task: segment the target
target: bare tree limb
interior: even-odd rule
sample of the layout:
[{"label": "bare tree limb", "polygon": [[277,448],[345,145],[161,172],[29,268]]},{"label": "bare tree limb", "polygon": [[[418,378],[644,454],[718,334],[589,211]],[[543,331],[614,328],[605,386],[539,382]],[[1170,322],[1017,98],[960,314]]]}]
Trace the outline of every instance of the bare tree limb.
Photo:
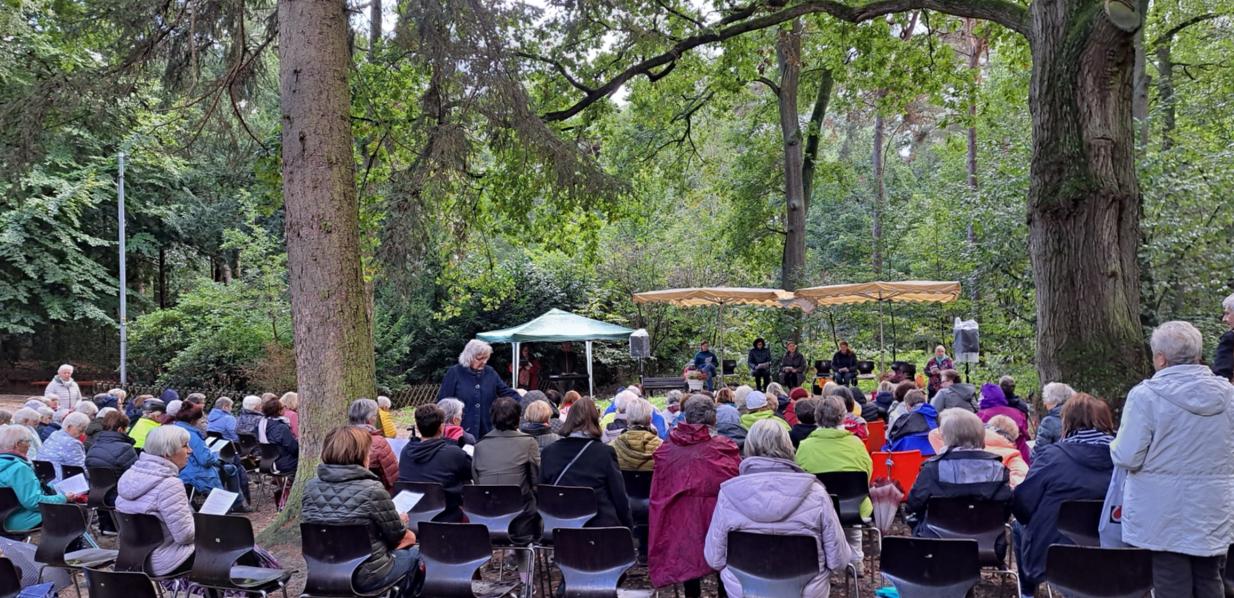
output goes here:
[{"label": "bare tree limb", "polygon": [[1185,29],[1191,26],[1210,20],[1216,19],[1224,15],[1214,13],[1206,13],[1194,16],[1183,21],[1159,35],[1151,44],[1155,47],[1170,42],[1171,39]]},{"label": "bare tree limb", "polygon": [[706,29],[707,27],[704,23],[671,7],[665,0],[656,0],[656,3],[671,14],[681,19],[689,22],[701,29]]},{"label": "bare tree limb", "polygon": [[526,52],[518,51],[514,55],[544,63],[554,67],[571,85],[587,94],[594,92],[594,89],[583,84],[570,74],[566,68],[558,61]]},{"label": "bare tree limb", "polygon": [[781,91],[778,85],[763,75],[754,80],[761,83],[769,87],[773,94],[778,97],[780,95]]}]

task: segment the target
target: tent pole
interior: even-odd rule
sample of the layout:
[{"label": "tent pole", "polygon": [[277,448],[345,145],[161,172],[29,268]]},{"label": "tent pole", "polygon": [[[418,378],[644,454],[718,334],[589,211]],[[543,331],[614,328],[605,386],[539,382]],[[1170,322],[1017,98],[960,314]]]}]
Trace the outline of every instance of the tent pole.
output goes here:
[{"label": "tent pole", "polygon": [[897,345],[898,339],[895,322],[895,311],[894,302],[891,302],[890,309],[890,314],[893,337],[893,346],[892,350],[893,354],[893,364],[897,359]]},{"label": "tent pole", "polygon": [[587,370],[588,378],[589,396],[594,399],[593,374],[592,349],[592,341],[590,340],[585,341],[585,346],[587,361]]},{"label": "tent pole", "polygon": [[717,339],[717,347],[718,351],[717,356],[719,363],[715,364],[718,368],[718,377],[722,387],[724,384],[724,378],[723,365],[724,355],[723,351],[724,347],[724,319],[723,317],[725,304],[721,301],[718,312],[718,324],[719,336]]},{"label": "tent pole", "polygon": [[511,376],[512,380],[511,387],[517,389],[518,387],[518,373],[520,365],[519,363],[520,351],[520,343],[516,341],[512,341],[512,351],[513,355],[512,360],[512,369]]},{"label": "tent pole", "polygon": [[883,301],[880,290],[878,299],[879,311],[879,327],[880,349],[880,358],[879,362],[880,372],[885,371],[885,340],[884,336]]}]

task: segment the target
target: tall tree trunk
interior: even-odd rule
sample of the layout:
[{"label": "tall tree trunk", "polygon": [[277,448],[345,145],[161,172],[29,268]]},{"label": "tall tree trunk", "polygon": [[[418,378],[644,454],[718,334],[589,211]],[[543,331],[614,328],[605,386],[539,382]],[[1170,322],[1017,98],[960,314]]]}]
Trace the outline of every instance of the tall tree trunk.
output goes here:
[{"label": "tall tree trunk", "polygon": [[1130,385],[1148,371],[1143,333],[1140,327],[1137,245],[1139,239],[1140,195],[1135,171],[1132,113],[1133,27],[1120,28],[1099,9],[1081,10],[1092,4],[1086,0],[1037,1],[1031,5],[1033,67],[1030,94],[1033,131],[1033,152],[1028,203],[1029,241],[1037,299],[1037,365],[1041,382],[1065,381],[1118,403]]},{"label": "tall tree trunk", "polygon": [[[976,19],[965,19],[965,29],[969,44],[969,54],[968,67],[972,71],[973,83],[969,100],[969,126],[967,132],[967,154],[966,158],[967,180],[972,202],[976,203],[978,199],[977,138],[976,122],[979,91],[981,77],[980,70],[980,58],[985,49],[986,41],[975,34]],[[968,281],[969,293],[974,316],[980,319],[980,265],[976,265],[973,269]],[[966,227],[966,242],[971,256],[976,254],[976,239],[974,221],[977,209],[971,209]]]},{"label": "tall tree trunk", "polygon": [[372,396],[375,388],[373,346],[361,272],[358,211],[350,118],[348,26],[344,3],[337,0],[279,0],[279,41],[283,176],[289,279],[300,408],[300,459],[293,496],[275,525],[294,523],[298,516],[303,483],[313,476],[326,431],[346,421],[347,402],[359,396]]},{"label": "tall tree trunk", "polygon": [[800,79],[802,21],[798,19],[793,21],[790,29],[780,31],[776,45],[777,58],[780,74],[778,89],[778,108],[784,155],[784,176],[786,199],[786,234],[782,261],[781,284],[785,290],[796,290],[804,274],[805,260],[805,228],[807,205],[803,182],[803,159],[802,140],[797,103]]},{"label": "tall tree trunk", "polygon": [[818,88],[807,131],[802,173],[803,191],[807,216],[812,198],[814,176],[821,143],[821,133],[834,83],[833,72],[829,69],[824,69],[821,74]]},{"label": "tall tree trunk", "polygon": [[167,309],[167,288],[166,265],[166,249],[160,246],[158,257],[157,289],[158,295],[158,304],[160,309]]},{"label": "tall tree trunk", "polygon": [[[1136,137],[1136,147],[1142,151],[1147,147],[1150,132],[1149,109],[1149,88],[1151,84],[1151,78],[1147,73],[1146,64],[1147,42],[1145,38],[1144,26],[1139,28],[1134,38],[1133,89],[1133,106],[1132,111],[1138,130]],[[1138,0],[1138,8],[1141,15],[1147,15],[1149,7],[1149,0]]]},{"label": "tall tree trunk", "polygon": [[382,0],[370,0],[369,31],[369,45],[368,60],[372,63],[375,59],[377,48],[382,38],[383,25],[382,18],[383,7]]},{"label": "tall tree trunk", "polygon": [[1173,66],[1171,47],[1171,40],[1167,40],[1156,47],[1158,80],[1157,84],[1158,100],[1161,106],[1162,117],[1161,148],[1165,152],[1173,147],[1172,133],[1176,126],[1176,111],[1173,78]]},{"label": "tall tree trunk", "polygon": [[882,228],[882,222],[885,198],[884,167],[884,159],[883,152],[885,123],[881,113],[876,112],[872,148],[872,172],[874,180],[874,192],[872,216],[872,260],[871,265],[876,278],[881,279],[883,275]]}]

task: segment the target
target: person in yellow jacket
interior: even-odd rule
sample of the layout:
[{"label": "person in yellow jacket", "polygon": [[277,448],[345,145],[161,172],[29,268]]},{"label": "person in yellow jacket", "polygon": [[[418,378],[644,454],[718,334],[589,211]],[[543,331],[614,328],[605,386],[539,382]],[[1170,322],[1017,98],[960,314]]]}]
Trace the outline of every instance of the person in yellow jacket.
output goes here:
[{"label": "person in yellow jacket", "polygon": [[142,415],[130,428],[128,434],[134,441],[134,448],[142,449],[149,432],[161,425],[161,419],[166,412],[166,405],[159,399],[150,398],[143,402]]},{"label": "person in yellow jacket", "polygon": [[[826,397],[820,401],[815,413],[817,429],[801,442],[796,455],[796,462],[804,470],[812,474],[859,471],[871,476],[873,469],[872,460],[863,442],[856,436],[842,427],[847,411],[843,402],[835,397]],[[852,563],[861,570],[863,558],[861,528],[852,528],[844,530],[853,555]],[[859,508],[862,519],[868,519],[873,513],[872,504],[868,496]]]},{"label": "person in yellow jacket", "polygon": [[764,393],[757,391],[750,391],[745,398],[745,404],[747,411],[740,419],[741,426],[748,431],[757,421],[768,419],[781,426],[786,432],[791,431],[791,426],[783,419],[776,415],[773,405]]},{"label": "person in yellow jacket", "polygon": [[390,411],[392,406],[391,400],[387,397],[383,396],[378,396],[377,400],[378,406],[378,419],[379,427],[384,437],[389,438],[395,438],[398,434]]}]

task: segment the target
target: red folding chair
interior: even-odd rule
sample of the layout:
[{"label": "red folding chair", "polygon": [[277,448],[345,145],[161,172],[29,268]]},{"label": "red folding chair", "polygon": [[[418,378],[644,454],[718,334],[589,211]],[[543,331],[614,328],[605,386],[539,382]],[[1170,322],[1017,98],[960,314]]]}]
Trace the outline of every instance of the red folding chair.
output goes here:
[{"label": "red folding chair", "polygon": [[874,466],[873,479],[886,478],[892,479],[904,494],[902,501],[906,501],[913,485],[925,460],[919,450],[890,452],[878,451],[871,454]]},{"label": "red folding chair", "polygon": [[864,442],[868,452],[872,454],[880,450],[886,444],[886,422],[882,420],[876,420],[867,423],[868,435]]}]

